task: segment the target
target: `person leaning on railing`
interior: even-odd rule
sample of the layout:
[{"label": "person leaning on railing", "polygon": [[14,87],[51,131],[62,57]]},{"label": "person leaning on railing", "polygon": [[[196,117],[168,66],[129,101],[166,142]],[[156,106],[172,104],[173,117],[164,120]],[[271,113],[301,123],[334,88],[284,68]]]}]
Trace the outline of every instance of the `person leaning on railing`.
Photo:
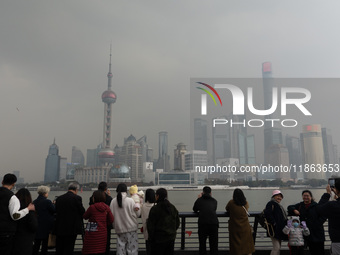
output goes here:
[{"label": "person leaning on railing", "polygon": [[[323,194],[316,209],[319,214],[327,218],[328,218],[328,222],[329,226],[328,229],[330,238],[332,242],[331,247],[331,255],[340,255],[340,179],[336,179],[334,189],[327,185],[326,190],[327,192]],[[332,201],[328,201],[330,200],[332,190],[336,196],[336,200]]]},{"label": "person leaning on railing", "polygon": [[199,194],[198,198],[195,202],[193,207],[193,211],[198,214],[198,224],[199,246],[199,254],[203,255],[207,254],[206,247],[206,241],[209,236],[209,246],[211,255],[218,255],[218,232],[219,222],[216,213],[217,205],[217,201],[212,196],[211,187],[205,186],[202,193]]},{"label": "person leaning on railing", "polygon": [[151,255],[170,255],[174,254],[174,244],[176,237],[176,233],[178,228],[180,224],[179,218],[179,214],[175,206],[168,201],[167,196],[167,191],[163,188],[159,188],[156,192],[156,204],[152,207],[150,211],[148,220],[147,225],[149,236],[149,240],[151,244]]}]

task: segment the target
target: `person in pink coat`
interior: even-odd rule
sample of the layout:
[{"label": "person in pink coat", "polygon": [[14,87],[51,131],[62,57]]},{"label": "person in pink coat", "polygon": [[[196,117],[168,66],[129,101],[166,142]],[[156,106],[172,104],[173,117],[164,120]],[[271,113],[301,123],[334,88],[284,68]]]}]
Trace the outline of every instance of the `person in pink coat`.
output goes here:
[{"label": "person in pink coat", "polygon": [[109,206],[105,204],[105,196],[104,192],[98,190],[93,193],[93,199],[94,204],[91,205],[84,214],[83,217],[84,219],[88,220],[85,231],[84,243],[83,245],[82,254],[104,254],[106,250],[107,236],[107,226],[113,223],[113,216]]}]

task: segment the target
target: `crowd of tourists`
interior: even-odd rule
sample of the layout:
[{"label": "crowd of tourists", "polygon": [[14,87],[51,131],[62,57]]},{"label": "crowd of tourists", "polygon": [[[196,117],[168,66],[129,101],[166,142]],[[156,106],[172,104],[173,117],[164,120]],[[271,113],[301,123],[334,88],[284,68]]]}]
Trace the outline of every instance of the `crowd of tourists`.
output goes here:
[{"label": "crowd of tourists", "polygon": [[[111,232],[113,228],[117,236],[116,245],[116,255],[138,255],[138,231],[142,231],[145,239],[146,254],[151,255],[174,254],[175,237],[180,224],[178,209],[168,200],[167,190],[163,188],[146,190],[144,195],[135,184],[129,188],[122,182],[116,188],[117,195],[113,199],[106,183],[101,182],[90,198],[88,210],[84,208],[81,196],[78,195],[79,185],[75,183],[69,184],[67,192],[53,201],[48,199],[50,188],[46,186],[39,186],[37,190],[39,196],[33,202],[30,192],[24,188],[20,189],[14,194],[12,190],[17,180],[14,174],[6,174],[3,178],[0,190],[0,255],[30,255],[47,254],[50,243],[54,243],[57,255],[73,254],[77,236],[82,235],[83,241],[82,254],[110,254]],[[272,241],[271,255],[280,254],[282,241],[287,241],[291,254],[304,254],[304,250],[308,249],[311,255],[325,255],[324,245],[325,239],[324,223],[328,218],[328,225],[329,235],[332,242],[330,248],[331,254],[340,254],[340,189],[340,180],[336,180],[334,187],[326,186],[326,192],[321,198],[319,202],[315,201],[311,191],[305,189],[302,193],[302,202],[288,206],[287,210],[280,204],[285,195],[279,190],[273,190],[270,200],[266,205],[263,213],[267,226],[267,235]],[[229,234],[229,253],[233,255],[240,255],[251,254],[255,252],[252,227],[249,221],[249,205],[242,189],[236,188],[233,193],[233,197],[227,204],[225,208],[229,216],[228,226]],[[207,254],[207,238],[211,255],[218,255],[219,221],[216,213],[217,207],[217,200],[213,198],[211,187],[205,186],[193,205],[193,211],[198,214],[198,225],[199,255]],[[137,222],[140,216],[142,220],[142,226]]]}]

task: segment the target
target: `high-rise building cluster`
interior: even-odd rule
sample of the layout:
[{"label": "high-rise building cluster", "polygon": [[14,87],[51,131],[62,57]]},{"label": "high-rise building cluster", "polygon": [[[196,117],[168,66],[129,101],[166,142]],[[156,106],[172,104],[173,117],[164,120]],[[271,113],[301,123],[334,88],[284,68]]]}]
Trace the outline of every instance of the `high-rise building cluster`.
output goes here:
[{"label": "high-rise building cluster", "polygon": [[[59,155],[59,149],[54,140],[50,148],[46,159],[44,183],[52,182],[74,180],[80,183],[119,182],[141,182],[159,184],[170,184],[175,182],[185,184],[204,184],[205,179],[211,178],[233,180],[279,179],[285,181],[303,179],[322,179],[330,177],[331,173],[299,171],[306,165],[330,165],[339,163],[337,148],[333,143],[331,131],[319,124],[309,124],[303,125],[300,135],[293,136],[288,134],[283,136],[281,128],[272,127],[270,122],[264,122],[263,139],[263,153],[264,159],[261,163],[256,157],[255,134],[249,134],[246,125],[219,125],[209,128],[211,124],[209,119],[197,118],[193,119],[193,143],[191,147],[179,142],[175,147],[173,153],[173,165],[171,169],[168,139],[168,132],[162,130],[158,134],[158,158],[154,158],[154,150],[149,146],[145,135],[138,139],[132,134],[125,138],[122,145],[112,148],[112,107],[118,97],[112,90],[111,51],[108,76],[108,86],[101,96],[104,107],[103,140],[95,149],[87,149],[86,160],[80,149],[75,146],[72,147],[72,153],[71,162]],[[201,169],[208,166],[231,166],[235,167],[267,165],[276,166],[296,166],[297,171],[285,172],[281,171],[264,175],[255,172],[241,173],[209,173],[209,171],[197,171],[197,167]],[[270,62],[262,63],[263,95],[264,109],[270,109],[273,103],[273,95],[274,81],[272,75],[272,67]],[[233,115],[229,113],[225,113],[217,119],[230,120],[235,123],[242,123],[246,121],[246,115]],[[277,115],[273,113],[262,117],[270,119],[278,119]]]}]

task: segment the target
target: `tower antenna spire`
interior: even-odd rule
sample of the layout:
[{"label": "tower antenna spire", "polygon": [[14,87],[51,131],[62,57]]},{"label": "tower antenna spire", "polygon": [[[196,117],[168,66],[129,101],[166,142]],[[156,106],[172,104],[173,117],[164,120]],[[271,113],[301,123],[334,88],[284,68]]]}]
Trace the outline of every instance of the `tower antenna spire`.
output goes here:
[{"label": "tower antenna spire", "polygon": [[108,78],[108,89],[111,90],[112,84],[112,76],[113,76],[111,71],[111,67],[112,63],[111,65],[112,51],[112,43],[111,41],[110,48],[110,56],[109,67],[109,71],[107,76]]}]

